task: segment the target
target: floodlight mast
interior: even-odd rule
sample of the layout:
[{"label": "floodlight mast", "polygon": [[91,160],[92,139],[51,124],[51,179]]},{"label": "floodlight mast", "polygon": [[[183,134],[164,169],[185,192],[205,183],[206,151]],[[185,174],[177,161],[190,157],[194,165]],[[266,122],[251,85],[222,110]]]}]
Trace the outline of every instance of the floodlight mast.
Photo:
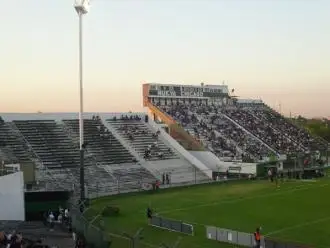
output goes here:
[{"label": "floodlight mast", "polygon": [[78,15],[79,19],[79,84],[80,98],[79,121],[79,128],[80,162],[80,207],[81,211],[84,211],[85,195],[85,183],[84,162],[84,151],[85,147],[84,142],[84,133],[83,112],[84,114],[83,105],[83,16],[88,13],[89,7],[89,0],[75,0],[74,7]]}]

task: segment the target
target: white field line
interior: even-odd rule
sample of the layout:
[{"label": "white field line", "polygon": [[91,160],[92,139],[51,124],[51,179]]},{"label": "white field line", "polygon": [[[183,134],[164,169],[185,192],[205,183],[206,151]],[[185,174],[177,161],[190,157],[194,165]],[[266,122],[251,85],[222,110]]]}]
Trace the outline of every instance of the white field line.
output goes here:
[{"label": "white field line", "polygon": [[309,222],[305,222],[300,224],[295,225],[286,227],[281,229],[276,230],[268,233],[263,236],[268,237],[270,237],[269,236],[283,232],[289,230],[291,230],[299,228],[316,224],[330,220],[330,216],[327,216],[327,217],[314,220]]},{"label": "white field line", "polygon": [[[164,214],[193,209],[206,207],[219,205],[229,203],[235,203],[247,200],[251,200],[256,199],[268,197],[272,196],[283,195],[286,193],[291,193],[297,191],[306,190],[314,188],[318,188],[327,186],[329,184],[323,184],[315,186],[315,184],[303,184],[305,185],[301,185],[294,187],[293,187],[288,190],[278,191],[275,193],[270,193],[259,195],[248,197],[237,198],[235,199],[223,200],[216,202],[204,204],[196,205],[189,207],[178,208],[174,209],[166,210],[158,212],[158,214]],[[312,185],[313,185],[313,187],[305,187]]]}]

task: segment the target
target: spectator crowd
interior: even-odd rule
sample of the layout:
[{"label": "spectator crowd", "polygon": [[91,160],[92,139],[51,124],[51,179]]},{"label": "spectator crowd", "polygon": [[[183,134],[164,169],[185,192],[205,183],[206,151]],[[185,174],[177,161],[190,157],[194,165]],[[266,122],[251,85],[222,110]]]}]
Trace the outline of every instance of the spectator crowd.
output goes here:
[{"label": "spectator crowd", "polygon": [[326,150],[326,145],[313,137],[305,130],[295,125],[276,112],[264,105],[257,104],[248,106],[233,105],[227,106],[202,105],[182,103],[176,103],[178,104],[158,106],[158,107],[172,117],[180,124],[184,127],[187,132],[194,136],[199,140],[211,151],[219,157],[227,157],[233,160],[238,159],[247,162],[260,161],[264,158],[276,154],[289,154],[299,152],[303,152],[307,153],[311,151],[322,150]]}]

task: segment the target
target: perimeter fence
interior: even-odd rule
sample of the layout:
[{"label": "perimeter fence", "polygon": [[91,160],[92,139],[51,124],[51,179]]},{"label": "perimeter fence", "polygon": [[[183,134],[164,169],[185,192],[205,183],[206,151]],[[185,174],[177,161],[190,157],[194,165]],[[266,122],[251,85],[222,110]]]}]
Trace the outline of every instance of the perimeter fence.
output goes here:
[{"label": "perimeter fence", "polygon": [[[206,233],[207,239],[209,239],[217,241],[241,246],[242,247],[256,247],[255,237],[253,233],[247,233],[223,228],[219,228],[210,226],[206,226]],[[261,237],[260,247],[265,248],[315,248],[315,247],[308,245],[295,243],[272,239],[267,237]]]},{"label": "perimeter fence", "polygon": [[[81,205],[75,205],[77,206],[72,206],[70,211],[72,222],[72,228],[77,237],[83,237],[87,244],[87,248],[167,248],[173,247],[165,244],[153,244],[153,242],[148,242],[143,235],[144,229],[140,228],[133,233],[128,233],[124,231],[117,230],[115,231],[107,228],[105,218],[101,215],[104,209],[98,212],[91,208],[87,208],[81,213]],[[175,248],[179,248],[180,246],[176,244]]]}]

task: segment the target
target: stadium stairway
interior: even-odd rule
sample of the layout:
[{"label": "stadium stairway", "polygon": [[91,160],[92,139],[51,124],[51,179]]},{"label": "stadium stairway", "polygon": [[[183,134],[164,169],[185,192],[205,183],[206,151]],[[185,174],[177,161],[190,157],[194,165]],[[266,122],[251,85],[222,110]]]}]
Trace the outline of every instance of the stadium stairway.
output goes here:
[{"label": "stadium stairway", "polygon": [[107,119],[101,119],[103,123],[112,133],[116,139],[120,141],[123,146],[134,156],[141,165],[142,166],[150,172],[156,178],[160,178],[160,173],[149,163],[142,157],[139,154],[116,130],[110,123],[108,123]]},{"label": "stadium stairway", "polygon": [[[160,131],[159,139],[161,139],[166,145],[171,147],[178,154],[179,158],[174,160],[170,160],[172,165],[177,165],[177,169],[178,177],[177,179],[173,178],[173,172],[172,175],[172,181],[174,184],[176,179],[178,183],[183,183],[184,181],[191,182],[191,175],[192,175],[191,171],[195,172],[193,176],[197,181],[203,182],[201,181],[209,181],[212,177],[212,171],[204,164],[186,150],[174,139],[163,129],[158,127],[156,123],[152,120],[149,120],[148,124],[153,131]],[[163,172],[164,167],[165,163],[161,161],[152,161],[152,162],[156,168]],[[169,166],[167,167],[174,172],[175,170],[173,167]],[[184,176],[184,171],[187,171],[186,176]]]},{"label": "stadium stairway", "polygon": [[[121,136],[133,149],[137,151],[140,157],[144,157],[145,151],[148,146],[152,146],[156,141],[158,148],[157,150],[163,153],[163,159],[175,159],[179,156],[173,151],[171,147],[166,145],[160,137],[156,138],[152,136],[157,132],[150,128],[148,124],[140,120],[120,120],[107,120],[108,123],[116,129],[116,130]],[[157,157],[157,154],[152,154],[149,160],[158,160],[161,159]],[[130,134],[134,137],[133,139],[130,139]],[[128,129],[126,130],[121,129],[124,127]],[[129,134],[126,132],[127,130],[131,133]]]},{"label": "stadium stairway", "polygon": [[[161,134],[158,137],[157,143],[161,146],[161,151],[171,151],[168,155],[168,159],[157,159],[145,160],[143,157],[145,148],[155,142],[151,135],[155,133],[159,130],[146,123],[136,120],[131,121],[115,120],[106,120],[107,123],[112,132],[118,134],[118,139],[122,139],[128,148],[128,149],[133,150],[139,157],[141,165],[151,172],[156,177],[161,181],[163,173],[171,173],[171,183],[176,184],[182,184],[191,182],[196,180],[199,181],[204,181],[209,179],[204,173],[190,163],[174,149],[172,145],[167,142]],[[134,141],[130,141],[126,134],[119,128],[122,126],[128,126],[132,128],[137,128],[141,131],[144,131],[144,135],[136,135]]]},{"label": "stadium stairway", "polygon": [[[155,175],[138,163],[138,158],[125,143],[107,123],[101,120],[86,119],[84,121],[85,137],[87,145],[86,152],[86,156],[94,160],[94,165],[86,170],[92,170],[89,178],[98,179],[93,181],[87,182],[88,198],[92,198],[114,194],[120,192],[126,192],[136,190],[141,188],[141,183],[146,182],[155,181]],[[79,124],[78,120],[64,120],[68,134],[73,140],[79,142],[78,135],[78,128]],[[102,133],[100,132],[99,127],[105,130],[109,130],[106,132],[112,137],[101,137]],[[95,173],[99,173],[97,177]],[[94,169],[94,174],[92,173]]]}]

